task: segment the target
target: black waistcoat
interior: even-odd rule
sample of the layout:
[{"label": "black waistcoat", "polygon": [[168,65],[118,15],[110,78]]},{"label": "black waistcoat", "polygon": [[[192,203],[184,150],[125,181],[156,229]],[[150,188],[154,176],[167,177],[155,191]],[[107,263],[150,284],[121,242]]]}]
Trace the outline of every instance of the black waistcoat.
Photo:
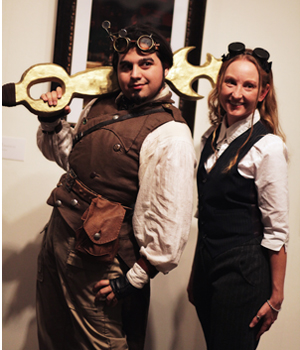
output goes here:
[{"label": "black waistcoat", "polygon": [[253,132],[248,142],[241,150],[238,159],[236,163],[229,172],[225,172],[224,170],[235,155],[238,149],[245,141],[249,135],[250,129],[234,140],[219,158],[214,166],[209,173],[206,172],[204,164],[213,151],[211,146],[212,134],[208,139],[203,149],[197,175],[199,220],[198,218],[199,237],[198,240],[199,243],[203,241],[212,256],[214,257],[234,247],[242,244],[255,237],[262,237],[263,227],[261,221],[261,214],[257,202],[257,191],[253,179],[247,179],[241,176],[238,171],[238,163],[256,142],[269,132],[261,122],[257,122],[253,128]]}]

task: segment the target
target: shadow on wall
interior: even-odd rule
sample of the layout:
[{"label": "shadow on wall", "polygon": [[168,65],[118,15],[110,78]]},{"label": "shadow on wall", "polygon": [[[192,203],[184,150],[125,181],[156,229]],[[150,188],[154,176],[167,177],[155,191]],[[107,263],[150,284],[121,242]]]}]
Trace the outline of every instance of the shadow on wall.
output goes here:
[{"label": "shadow on wall", "polygon": [[[193,306],[187,302],[187,294],[184,289],[181,294],[178,296],[177,303],[174,303],[171,309],[166,310],[166,312],[170,312],[170,318],[171,320],[170,327],[167,323],[166,326],[172,329],[165,329],[159,328],[155,322],[156,305],[150,306],[150,311],[149,315],[146,339],[145,350],[206,350],[205,339],[200,324]],[[164,303],[159,306],[160,310],[164,309]],[[165,338],[163,341],[164,333],[165,331]]]},{"label": "shadow on wall", "polygon": [[193,312],[189,312],[190,308],[187,308],[186,304],[187,298],[187,292],[185,291],[179,296],[177,304],[174,308],[173,316],[172,318],[174,322],[173,331],[173,338],[169,350],[206,350],[204,335],[200,326],[199,320],[196,315],[196,311],[192,305]]},{"label": "shadow on wall", "polygon": [[[7,326],[19,317],[27,309],[35,310],[35,296],[36,274],[37,258],[40,248],[42,236],[38,235],[34,241],[29,243],[20,251],[4,248],[2,253],[3,265],[2,273],[3,285],[4,290],[5,286],[12,282],[16,283],[16,287],[12,295],[9,295],[10,302],[6,305],[7,301],[3,300],[3,327]],[[33,350],[38,349],[36,319],[34,315],[29,321],[24,343],[20,350]],[[5,339],[3,339],[3,347],[5,344]]]},{"label": "shadow on wall", "polygon": [[3,323],[5,324],[19,315],[22,311],[28,307],[35,307],[35,295],[36,273],[37,257],[40,247],[42,237],[38,236],[35,241],[27,244],[23,250],[19,252],[9,249],[4,248],[2,253],[3,261],[3,271],[2,275],[3,279],[3,283],[17,281],[18,284],[14,295],[9,306],[6,309],[3,315]]}]

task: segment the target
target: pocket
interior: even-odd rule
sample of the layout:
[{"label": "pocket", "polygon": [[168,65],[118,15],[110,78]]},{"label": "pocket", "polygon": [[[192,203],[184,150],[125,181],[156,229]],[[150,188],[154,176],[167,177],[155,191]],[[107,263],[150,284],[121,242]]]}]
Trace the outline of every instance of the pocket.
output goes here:
[{"label": "pocket", "polygon": [[93,199],[89,207],[82,216],[83,224],[80,229],[76,231],[76,238],[75,249],[80,252],[95,257],[102,261],[112,261],[118,250],[118,237],[126,211],[120,203],[111,202],[99,196]]},{"label": "pocket", "polygon": [[260,280],[261,272],[264,267],[265,259],[261,245],[246,245],[242,247],[240,254],[239,266],[241,274],[248,284],[253,285],[251,286],[256,286],[260,284]]}]

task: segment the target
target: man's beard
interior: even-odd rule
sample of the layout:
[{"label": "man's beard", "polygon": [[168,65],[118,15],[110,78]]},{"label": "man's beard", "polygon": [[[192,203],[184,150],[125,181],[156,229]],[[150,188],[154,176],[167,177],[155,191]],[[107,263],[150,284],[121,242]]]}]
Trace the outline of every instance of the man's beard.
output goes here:
[{"label": "man's beard", "polygon": [[[131,102],[136,105],[139,105],[147,101],[148,100],[148,96],[142,97],[138,94],[140,93],[138,92],[131,97]],[[161,85],[151,99],[157,96],[164,86],[165,84],[165,78],[163,78],[162,81]]]},{"label": "man's beard", "polygon": [[147,99],[147,97],[142,97],[138,94],[140,93],[138,92],[132,96],[131,95],[131,99],[130,99],[132,103],[138,105],[145,102]]}]

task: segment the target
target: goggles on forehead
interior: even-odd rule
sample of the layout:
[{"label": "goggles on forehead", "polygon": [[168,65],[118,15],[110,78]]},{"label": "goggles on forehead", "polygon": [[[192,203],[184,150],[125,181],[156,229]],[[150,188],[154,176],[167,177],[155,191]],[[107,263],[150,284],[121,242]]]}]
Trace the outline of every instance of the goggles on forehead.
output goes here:
[{"label": "goggles on forehead", "polygon": [[[268,73],[270,72],[272,64],[272,62],[268,62],[270,55],[265,49],[261,48],[256,48],[252,51],[252,55],[257,61],[263,69],[264,70]],[[222,55],[222,61],[224,62],[234,57],[242,54],[245,53],[245,49],[246,49],[244,44],[239,42],[235,42],[230,44],[229,43],[228,49],[229,53],[226,55]]]},{"label": "goggles on forehead", "polygon": [[105,29],[112,41],[114,50],[118,52],[118,53],[122,53],[126,51],[130,43],[136,43],[137,47],[143,52],[148,52],[153,50],[157,50],[157,49],[160,44],[155,43],[152,37],[152,33],[151,35],[142,35],[136,40],[132,40],[128,37],[127,36],[127,30],[125,29],[121,29],[118,33],[118,37],[114,34],[110,33],[109,28],[110,30],[111,24],[109,21],[104,21],[101,26]]}]

